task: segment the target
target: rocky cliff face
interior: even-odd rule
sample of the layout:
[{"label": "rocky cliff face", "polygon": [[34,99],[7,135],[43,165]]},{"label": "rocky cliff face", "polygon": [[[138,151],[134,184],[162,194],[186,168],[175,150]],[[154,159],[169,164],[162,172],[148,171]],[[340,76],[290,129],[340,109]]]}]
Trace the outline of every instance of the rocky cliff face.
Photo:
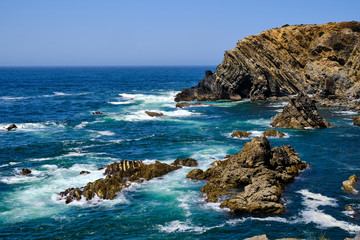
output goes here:
[{"label": "rocky cliff face", "polygon": [[175,101],[208,100],[228,99],[237,100],[248,98],[255,100],[265,99],[269,97],[278,97],[290,95],[302,92],[309,94],[316,94],[323,97],[336,95],[348,98],[360,98],[360,22],[342,22],[340,23],[330,23],[322,25],[301,25],[289,26],[267,30],[257,35],[247,37],[239,41],[234,49],[226,52],[223,61],[217,68],[215,73],[207,71],[205,77],[197,86],[185,89],[175,97]]}]

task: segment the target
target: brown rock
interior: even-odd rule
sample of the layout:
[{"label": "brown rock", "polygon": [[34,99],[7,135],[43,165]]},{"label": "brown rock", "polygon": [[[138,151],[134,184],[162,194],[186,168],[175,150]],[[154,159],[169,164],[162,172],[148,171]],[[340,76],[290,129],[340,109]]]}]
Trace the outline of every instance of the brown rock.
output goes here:
[{"label": "brown rock", "polygon": [[241,152],[230,156],[225,160],[219,161],[212,167],[204,171],[197,169],[191,170],[186,177],[196,180],[208,180],[207,184],[201,188],[207,201],[212,202],[218,202],[220,197],[229,196],[222,201],[220,206],[228,208],[233,212],[239,214],[245,213],[258,214],[277,214],[282,212],[286,209],[280,199],[283,188],[288,184],[294,180],[301,170],[306,168],[307,164],[301,161],[297,153],[289,146],[275,147],[272,151],[269,141],[264,137],[254,137],[252,141],[245,144]]},{"label": "brown rock", "polygon": [[313,128],[327,128],[333,125],[329,123],[324,119],[320,116],[315,105],[315,102],[305,95],[301,93],[295,97],[290,99],[289,103],[283,108],[282,112],[279,113],[271,119],[273,120],[271,124],[273,127],[282,128],[292,128],[296,129]]},{"label": "brown rock", "polygon": [[188,158],[184,159],[176,159],[171,165],[179,166],[194,167],[198,166],[198,164],[197,160],[196,160],[192,158]]},{"label": "brown rock", "polygon": [[163,117],[166,116],[162,113],[153,112],[149,111],[145,111],[146,114],[151,117]]},{"label": "brown rock", "polygon": [[356,115],[358,116],[353,116],[352,119],[354,120],[353,124],[359,126],[360,126],[360,115]]},{"label": "brown rock", "polygon": [[14,124],[10,124],[6,129],[9,131],[13,129],[19,128]]},{"label": "brown rock", "polygon": [[344,181],[343,184],[342,188],[345,192],[346,191],[354,193],[357,191],[354,188],[355,183],[358,181],[358,177],[354,174],[355,175],[350,176],[348,180]]},{"label": "brown rock", "polygon": [[236,131],[232,133],[231,136],[231,137],[236,138],[245,138],[249,137],[251,133],[249,133],[245,131]]},{"label": "brown rock", "polygon": [[82,174],[86,175],[84,174],[90,174],[90,172],[88,171],[82,171],[81,170],[80,175],[84,175]]},{"label": "brown rock", "polygon": [[99,111],[95,111],[91,113],[94,115],[102,115],[103,113],[102,112],[98,110]]},{"label": "brown rock", "polygon": [[99,179],[94,182],[89,182],[85,187],[79,188],[70,188],[60,193],[60,198],[66,200],[66,204],[76,200],[80,200],[83,195],[87,200],[91,200],[95,195],[103,199],[114,199],[120,190],[126,187],[129,187],[132,182],[137,182],[141,183],[145,180],[149,180],[153,178],[162,176],[172,171],[181,168],[178,166],[171,166],[157,161],[153,164],[146,165],[141,161],[130,161],[124,160],[119,162],[115,162],[107,166],[105,171],[106,179]]},{"label": "brown rock", "polygon": [[28,169],[24,168],[21,170],[21,174],[24,175],[29,175],[32,171]]},{"label": "brown rock", "polygon": [[262,133],[263,136],[268,137],[277,137],[281,138],[285,137],[285,134],[284,133],[274,129],[269,129],[271,130],[267,130]]}]

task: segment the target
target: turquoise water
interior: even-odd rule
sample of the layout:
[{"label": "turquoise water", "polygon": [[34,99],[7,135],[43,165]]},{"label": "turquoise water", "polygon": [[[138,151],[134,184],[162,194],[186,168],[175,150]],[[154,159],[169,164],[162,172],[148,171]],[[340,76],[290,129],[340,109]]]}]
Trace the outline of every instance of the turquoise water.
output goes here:
[{"label": "turquoise water", "polygon": [[[103,171],[96,169],[115,161],[126,160],[143,160],[146,164],[157,160],[171,164],[176,158],[192,157],[198,160],[202,169],[207,169],[214,160],[223,159],[226,154],[235,154],[253,137],[270,128],[270,118],[284,107],[285,102],[268,102],[258,103],[245,100],[240,102],[219,101],[210,103],[214,106],[177,109],[173,100],[175,94],[183,88],[196,85],[202,78],[206,69],[216,70],[214,66],[201,67],[163,67],[41,68],[0,68],[0,238],[5,239],[168,239],[240,239],[266,233],[270,239],[288,237],[314,239],[324,235],[334,239],[344,239],[360,231],[360,194],[346,194],[341,189],[342,182],[353,174],[360,174],[360,128],[352,125],[351,117],[355,112],[333,109],[320,109],[320,114],[336,126],[332,128],[319,130],[281,130],[287,134],[286,138],[270,138],[272,146],[291,145],[310,166],[285,191],[282,198],[287,208],[286,213],[276,216],[235,216],[213,203],[206,203],[201,197],[200,188],[206,183],[185,179],[186,174],[193,168],[184,167],[161,178],[132,186],[119,194],[115,200],[99,200],[74,202],[68,205],[58,198],[58,193],[70,187],[80,187],[103,176]],[[234,139],[229,136],[235,130],[252,131],[249,139]],[[159,111],[168,116],[163,118],[151,118],[145,114],[144,110]],[[33,170],[30,176],[23,176],[18,173],[23,167]],[[14,122],[19,128],[9,132],[3,128]],[[344,212],[345,205],[351,205],[356,212]],[[91,171],[90,175],[78,175],[83,170]],[[91,115],[99,109],[104,115]]]}]

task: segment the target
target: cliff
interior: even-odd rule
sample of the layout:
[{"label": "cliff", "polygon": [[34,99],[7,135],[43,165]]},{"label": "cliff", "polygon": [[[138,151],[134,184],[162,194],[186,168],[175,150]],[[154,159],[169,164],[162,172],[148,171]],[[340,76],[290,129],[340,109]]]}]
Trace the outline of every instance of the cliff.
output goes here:
[{"label": "cliff", "polygon": [[333,98],[360,99],[360,22],[342,22],[340,23],[330,23],[322,25],[304,25],[286,26],[265,31],[257,35],[249,36],[239,41],[233,50],[226,51],[223,61],[217,68],[215,73],[207,71],[204,79],[195,87],[183,89],[176,97],[174,101],[191,101],[197,99],[197,101],[226,99],[237,100],[244,98],[249,98],[253,100],[262,100],[271,97],[281,97],[295,94],[302,92],[315,95],[324,98]]}]

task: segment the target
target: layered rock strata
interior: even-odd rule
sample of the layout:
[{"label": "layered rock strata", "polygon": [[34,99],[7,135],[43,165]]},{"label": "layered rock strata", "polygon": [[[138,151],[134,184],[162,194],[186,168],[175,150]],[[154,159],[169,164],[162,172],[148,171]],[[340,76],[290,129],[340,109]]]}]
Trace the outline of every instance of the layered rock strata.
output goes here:
[{"label": "layered rock strata", "polygon": [[221,201],[221,207],[229,208],[233,212],[237,214],[247,213],[256,214],[279,214],[285,210],[284,204],[281,202],[280,198],[283,190],[286,185],[292,182],[302,169],[306,168],[307,164],[301,160],[295,150],[288,146],[275,147],[271,150],[270,143],[266,137],[254,137],[252,141],[245,144],[241,152],[228,156],[224,161],[216,161],[213,166],[205,171],[198,169],[194,169],[188,173],[187,178],[195,180],[208,180],[207,184],[201,188],[207,201],[212,202],[216,202]]},{"label": "layered rock strata", "polygon": [[234,49],[226,52],[222,63],[216,68],[216,72],[206,71],[205,76],[197,86],[184,89],[175,97],[175,101],[191,101],[196,99],[200,101],[225,99],[236,100],[247,98],[254,100],[261,100],[273,97],[279,97],[293,95],[302,92],[328,99],[336,98],[348,100],[360,98],[360,41],[359,22],[342,22],[319,25],[303,25],[285,26],[264,31],[257,35],[249,36],[239,41]]},{"label": "layered rock strata", "polygon": [[296,96],[290,99],[288,104],[284,107],[282,111],[272,118],[271,126],[279,128],[292,128],[296,129],[313,128],[326,128],[332,126],[332,124],[328,123],[325,119],[320,116],[318,112],[314,101],[304,94],[301,93]]},{"label": "layered rock strata", "polygon": [[157,161],[153,164],[145,164],[141,161],[132,161],[124,160],[122,161],[113,163],[107,166],[105,170],[105,178],[99,179],[94,182],[89,182],[85,187],[77,188],[70,188],[60,193],[60,198],[65,200],[67,204],[75,200],[79,200],[84,197],[86,200],[90,200],[96,196],[103,199],[114,199],[123,188],[129,187],[132,182],[141,182],[145,180],[149,180],[153,178],[162,176],[181,167],[177,166],[173,166]]}]

